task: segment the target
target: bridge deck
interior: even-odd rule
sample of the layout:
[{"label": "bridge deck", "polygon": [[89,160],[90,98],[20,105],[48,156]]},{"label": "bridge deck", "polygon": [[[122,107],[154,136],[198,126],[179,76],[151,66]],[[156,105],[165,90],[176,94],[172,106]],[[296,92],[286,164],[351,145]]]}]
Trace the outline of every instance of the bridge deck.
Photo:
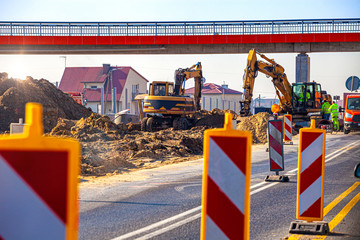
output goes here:
[{"label": "bridge deck", "polygon": [[260,48],[262,52],[297,52],[360,51],[360,18],[352,19],[283,20],[265,21],[235,21],[179,22],[138,22],[116,23],[104,22],[100,23],[88,22],[0,22],[0,54],[14,53],[47,54],[109,53],[119,53],[152,54],[156,53],[167,54],[224,53],[242,53],[253,47]]},{"label": "bridge deck", "polygon": [[0,36],[167,36],[206,35],[239,35],[274,34],[294,34],[317,33],[349,33],[360,32],[360,17],[353,19],[322,19],[310,20],[312,19],[298,20],[246,21],[209,21],[187,22],[91,22],[0,22]]}]

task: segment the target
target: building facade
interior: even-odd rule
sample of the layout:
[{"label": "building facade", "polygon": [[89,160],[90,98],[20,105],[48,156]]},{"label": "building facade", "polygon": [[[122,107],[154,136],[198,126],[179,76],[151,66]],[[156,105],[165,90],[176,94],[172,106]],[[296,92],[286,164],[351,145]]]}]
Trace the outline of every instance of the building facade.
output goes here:
[{"label": "building facade", "polygon": [[[148,80],[131,67],[113,67],[108,64],[103,64],[103,67],[66,67],[59,86],[62,91],[70,93],[78,93],[82,94],[85,106],[91,108],[93,112],[108,114],[115,113],[124,110],[129,109],[129,113],[138,115],[139,111],[137,103],[134,99],[137,94],[146,93]],[[103,96],[103,101],[101,101],[101,96]]]},{"label": "building facade", "polygon": [[[223,110],[227,109],[232,110],[239,113],[240,108],[240,104],[239,102],[242,98],[243,93],[229,88],[225,84],[221,86],[213,83],[207,83],[203,85],[201,93],[202,93],[201,105],[203,107],[201,108],[209,111],[216,108]],[[194,88],[190,88],[185,90],[185,94],[193,97],[194,92]]]}]

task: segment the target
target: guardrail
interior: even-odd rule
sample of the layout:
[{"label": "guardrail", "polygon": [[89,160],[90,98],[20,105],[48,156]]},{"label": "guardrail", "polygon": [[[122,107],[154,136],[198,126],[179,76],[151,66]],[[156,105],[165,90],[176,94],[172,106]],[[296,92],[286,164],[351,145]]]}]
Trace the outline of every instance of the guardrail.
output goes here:
[{"label": "guardrail", "polygon": [[360,32],[360,17],[353,19],[329,19],[299,20],[247,21],[211,21],[189,22],[8,22],[0,21],[0,36],[174,36],[197,35],[240,35],[263,34],[288,34],[321,33],[347,33]]}]

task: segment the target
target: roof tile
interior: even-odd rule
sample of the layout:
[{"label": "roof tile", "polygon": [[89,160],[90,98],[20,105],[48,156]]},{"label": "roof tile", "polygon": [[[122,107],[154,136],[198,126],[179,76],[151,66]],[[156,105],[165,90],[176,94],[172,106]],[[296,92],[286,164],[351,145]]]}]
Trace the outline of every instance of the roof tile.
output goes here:
[{"label": "roof tile", "polygon": [[[204,94],[222,94],[224,90],[224,94],[242,94],[242,92],[228,88],[229,89],[226,89],[216,84],[212,83],[206,83],[205,85],[204,83],[201,93]],[[194,87],[188,89],[186,89],[185,92],[187,94],[194,94]]]}]

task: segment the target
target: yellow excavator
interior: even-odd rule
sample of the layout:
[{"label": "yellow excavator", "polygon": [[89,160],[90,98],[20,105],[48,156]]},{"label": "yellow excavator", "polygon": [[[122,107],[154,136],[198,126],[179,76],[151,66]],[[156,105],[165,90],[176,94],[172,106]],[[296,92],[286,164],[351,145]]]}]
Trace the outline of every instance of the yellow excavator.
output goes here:
[{"label": "yellow excavator", "polygon": [[[326,92],[321,90],[321,84],[314,82],[303,82],[290,84],[285,73],[285,69],[280,65],[273,60],[275,59],[270,59],[263,54],[259,53],[254,49],[250,49],[247,60],[247,67],[245,68],[243,88],[244,88],[243,100],[240,101],[241,110],[240,111],[240,116],[247,116],[251,115],[250,106],[251,108],[251,101],[253,94],[255,79],[260,72],[271,78],[275,88],[276,93],[279,99],[279,113],[284,114],[289,113],[293,115],[293,121],[308,121],[312,118],[321,118],[320,114],[322,103],[325,98],[330,96],[326,94]],[[266,61],[256,59],[258,54],[259,56]]]},{"label": "yellow excavator", "polygon": [[[144,104],[143,111],[147,116],[141,120],[141,131],[152,131],[172,127],[175,129],[186,129],[193,124],[194,119],[188,114],[192,114],[201,109],[200,105],[202,84],[205,80],[202,74],[202,66],[199,61],[197,64],[185,69],[180,68],[175,71],[174,82],[155,81],[150,84],[149,94],[144,97]],[[189,78],[194,78],[195,83],[194,92],[194,99],[185,95],[185,83]]]}]

